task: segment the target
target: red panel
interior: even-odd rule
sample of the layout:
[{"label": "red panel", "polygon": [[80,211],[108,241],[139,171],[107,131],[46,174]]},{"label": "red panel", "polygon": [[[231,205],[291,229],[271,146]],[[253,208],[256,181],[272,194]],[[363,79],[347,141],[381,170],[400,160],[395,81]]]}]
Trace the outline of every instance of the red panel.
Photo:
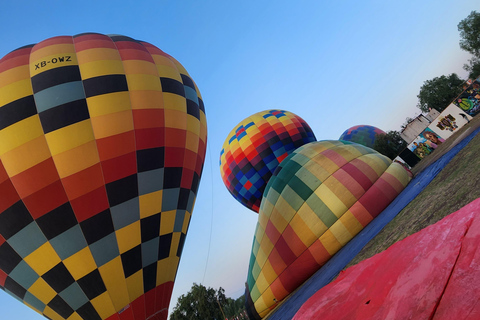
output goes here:
[{"label": "red panel", "polygon": [[267,225],[265,231],[265,233],[268,237],[270,241],[274,244],[277,242],[281,235],[281,234],[276,228],[271,221],[272,220],[268,220]]},{"label": "red panel", "polygon": [[33,218],[36,219],[65,203],[68,201],[65,191],[62,184],[60,180],[58,180],[53,183],[43,188],[29,196],[23,199],[25,204]]},{"label": "red panel", "polygon": [[190,189],[191,187],[194,175],[194,171],[189,169],[183,168],[182,172],[181,185],[179,185],[183,188]]},{"label": "red panel", "polygon": [[18,201],[20,199],[10,180],[7,180],[0,184],[0,212],[2,212]]},{"label": "red panel", "polygon": [[134,300],[131,304],[135,318],[135,320],[142,320],[146,319],[145,312],[145,299],[144,295],[141,295],[141,296]]},{"label": "red panel", "polygon": [[153,289],[144,294],[145,298],[145,308],[146,316],[147,318],[152,315],[155,314],[155,290]]},{"label": "red panel", "polygon": [[7,274],[2,270],[0,268],[0,286],[4,287],[6,278],[7,278]]},{"label": "red panel", "polygon": [[164,109],[143,109],[139,110],[134,108],[133,113],[134,125],[135,129],[154,128],[159,127],[164,127],[165,122],[164,117]]},{"label": "red panel", "polygon": [[297,288],[319,269],[319,264],[315,260],[312,255],[309,251],[305,251],[303,254],[290,265],[287,268],[279,277],[285,289],[292,292]]},{"label": "red panel", "polygon": [[105,184],[112,182],[133,174],[137,173],[136,156],[135,152],[133,152],[114,158],[102,162],[102,168],[105,181]]},{"label": "red panel", "polygon": [[170,281],[171,282],[166,282],[155,288],[156,292],[156,310],[158,311],[164,309],[168,309],[170,302],[174,283]]},{"label": "red panel", "polygon": [[133,311],[131,307],[132,306],[128,306],[128,308],[127,308],[122,311],[118,313],[119,317],[120,320],[135,320]]},{"label": "red panel", "polygon": [[98,213],[103,211],[109,208],[105,187],[103,186],[95,190],[76,199],[70,201],[75,214],[79,222],[83,221],[93,216]]},{"label": "red panel", "polygon": [[364,196],[357,201],[360,202],[370,214],[374,218],[379,214],[390,204],[391,200],[384,196],[381,189],[375,184],[364,194]]},{"label": "red panel", "polygon": [[96,48],[105,48],[116,49],[114,42],[107,36],[99,34],[87,34],[74,38],[75,48],[76,52],[78,52],[89,49]]},{"label": "red panel", "polygon": [[133,131],[129,131],[124,133],[100,139],[96,141],[100,159],[102,161],[123,155],[127,153],[131,152],[135,150],[135,135]]},{"label": "red panel", "polygon": [[0,237],[0,247],[5,241],[5,240],[1,234]]},{"label": "red panel", "polygon": [[165,146],[176,147],[183,147],[184,149],[186,142],[186,131],[182,129],[165,128]]},{"label": "red panel", "polygon": [[160,49],[155,46],[152,45],[152,44],[144,42],[141,42],[145,47],[151,54],[162,55],[167,57],[171,57],[169,55],[165,53]]},{"label": "red panel", "polygon": [[291,250],[296,257],[300,256],[307,248],[305,245],[290,225],[287,225],[287,226],[283,232],[282,235]]},{"label": "red panel", "polygon": [[[120,319],[117,313],[115,313],[106,319],[104,320],[120,320]],[[143,318],[142,320],[144,320]]]},{"label": "red panel", "polygon": [[43,48],[54,45],[61,44],[73,44],[73,38],[70,36],[56,36],[58,37],[53,37],[43,41],[39,43],[34,46],[32,52],[34,52],[42,48]]},{"label": "red panel", "polygon": [[160,147],[164,146],[164,128],[150,128],[146,129],[135,129],[136,146],[137,150],[141,150],[146,149]]},{"label": "red panel", "polygon": [[165,161],[164,163],[165,167],[183,167],[183,163],[185,155],[185,151],[184,147],[165,147]]},{"label": "red panel", "polygon": [[28,65],[29,63],[30,52],[32,48],[30,47],[31,48],[27,48],[16,50],[10,53],[3,57],[0,61],[0,72],[4,72],[5,71],[19,66]]},{"label": "red panel", "polygon": [[268,258],[272,267],[277,275],[281,274],[285,269],[287,266],[282,258],[278,252],[276,248],[273,248]]},{"label": "red panel", "polygon": [[318,265],[323,266],[331,257],[330,253],[326,250],[325,246],[322,244],[320,240],[316,240],[308,249],[309,253],[310,251],[312,255],[316,261]]},{"label": "red panel", "polygon": [[[362,194],[371,187],[373,183],[372,182],[361,170],[351,163],[347,163],[340,169],[347,173],[364,189],[362,193]],[[355,192],[354,195],[357,199],[359,199],[361,195],[359,192]],[[348,183],[344,183],[344,184],[348,189]],[[340,179],[342,178],[338,178],[339,181],[344,181]],[[336,173],[333,175],[336,176]]]},{"label": "red panel", "polygon": [[97,164],[62,179],[63,184],[66,192],[69,198],[72,199],[79,197],[96,189],[99,187],[104,185],[103,173],[102,172],[101,164],[97,162]]},{"label": "red panel", "polygon": [[39,190],[49,185],[59,179],[58,173],[53,161],[52,158],[50,158],[22,172],[11,178],[12,182],[20,197],[22,198],[26,197]]}]

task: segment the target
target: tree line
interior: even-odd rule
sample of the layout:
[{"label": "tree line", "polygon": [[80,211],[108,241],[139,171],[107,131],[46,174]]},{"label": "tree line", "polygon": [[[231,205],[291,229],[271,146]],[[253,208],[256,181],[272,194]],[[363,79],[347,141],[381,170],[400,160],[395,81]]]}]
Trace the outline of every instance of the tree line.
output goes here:
[{"label": "tree line", "polygon": [[[460,78],[455,72],[449,75],[443,75],[424,82],[417,96],[418,100],[417,106],[423,113],[427,113],[433,109],[441,112],[464,90],[463,86],[465,81]],[[464,64],[463,69],[468,72],[468,78],[474,79],[480,76],[480,13],[473,11],[457,25],[460,36],[460,40],[459,44],[461,49],[471,54],[471,58]],[[396,131],[388,131],[387,135],[377,140],[375,143],[374,149],[383,154],[393,159],[407,146],[406,142],[401,139],[400,134]],[[405,126],[414,119],[407,118]]]}]

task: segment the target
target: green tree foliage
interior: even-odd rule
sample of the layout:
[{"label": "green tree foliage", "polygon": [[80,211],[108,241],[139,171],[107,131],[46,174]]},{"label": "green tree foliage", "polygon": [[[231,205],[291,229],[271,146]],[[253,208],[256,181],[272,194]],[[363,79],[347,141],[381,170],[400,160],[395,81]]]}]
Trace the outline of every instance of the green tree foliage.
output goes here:
[{"label": "green tree foliage", "polygon": [[460,32],[461,41],[460,39],[460,48],[472,54],[474,56],[464,66],[464,70],[469,71],[469,78],[474,79],[480,76],[480,13],[473,11],[467,17],[458,24],[458,29]]},{"label": "green tree foliage", "polygon": [[177,303],[170,316],[170,320],[212,320],[233,319],[235,318],[248,320],[245,310],[245,298],[242,296],[236,300],[226,297],[224,289],[221,287],[217,290],[194,283],[191,289],[186,295],[182,295],[178,298]]},{"label": "green tree foliage", "polygon": [[223,306],[227,304],[227,299],[224,293],[224,289],[220,287],[218,290],[211,288],[206,288],[205,286],[194,283],[190,291],[186,295],[182,295],[178,298],[177,303],[173,310],[172,314],[170,316],[170,320],[203,320],[207,319],[218,320],[225,319],[219,305]]},{"label": "green tree foliage", "polygon": [[373,148],[377,151],[393,160],[395,159],[402,150],[407,147],[407,143],[402,139],[399,132],[395,131],[389,131],[383,135],[377,135],[374,146]]},{"label": "green tree foliage", "polygon": [[444,110],[463,90],[462,88],[463,80],[459,78],[457,74],[453,73],[448,76],[437,77],[430,80],[425,81],[417,96],[419,100],[417,106],[422,112],[429,112],[430,109],[435,109],[440,112]]},{"label": "green tree foliage", "polygon": [[475,57],[480,58],[480,13],[473,11],[466,18],[459,23],[457,27],[460,32],[460,38],[461,36],[460,44],[460,48],[470,53]]}]

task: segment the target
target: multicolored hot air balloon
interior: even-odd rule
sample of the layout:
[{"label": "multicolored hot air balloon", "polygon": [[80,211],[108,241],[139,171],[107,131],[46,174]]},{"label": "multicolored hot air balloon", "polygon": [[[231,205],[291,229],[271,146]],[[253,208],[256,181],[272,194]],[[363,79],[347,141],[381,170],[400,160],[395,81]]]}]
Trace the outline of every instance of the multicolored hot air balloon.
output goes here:
[{"label": "multicolored hot air balloon", "polygon": [[262,319],[283,299],[311,276],[320,268],[343,246],[379,214],[404,188],[410,179],[406,170],[399,164],[371,149],[358,144],[342,141],[322,141],[307,144],[297,149],[282,162],[266,186],[259,213],[257,226],[254,238],[248,274],[246,294],[247,308],[250,319]]},{"label": "multicolored hot air balloon", "polygon": [[373,126],[365,125],[358,125],[348,129],[340,136],[339,140],[343,140],[353,142],[372,148],[374,147],[376,136],[380,134],[387,134],[382,130]]},{"label": "multicolored hot air balloon", "polygon": [[37,44],[17,49],[0,59],[0,286],[19,300],[50,319],[110,319],[167,319],[168,306],[197,191],[205,157],[207,128],[203,102],[198,89],[184,68],[173,58],[151,44],[122,36],[109,36],[91,33],[50,38]]},{"label": "multicolored hot air balloon", "polygon": [[267,110],[255,114],[245,119],[236,126],[229,134],[223,145],[220,155],[220,169],[223,182],[231,194],[242,204],[253,211],[258,212],[263,192],[268,181],[280,162],[294,150],[305,144],[316,140],[312,130],[304,120],[291,112],[280,110]]}]

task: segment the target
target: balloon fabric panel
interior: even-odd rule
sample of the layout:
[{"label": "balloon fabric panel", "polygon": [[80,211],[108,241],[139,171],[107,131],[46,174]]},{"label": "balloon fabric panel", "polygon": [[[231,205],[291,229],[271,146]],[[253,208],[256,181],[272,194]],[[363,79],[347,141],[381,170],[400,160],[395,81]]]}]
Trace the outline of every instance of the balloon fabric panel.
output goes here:
[{"label": "balloon fabric panel", "polygon": [[282,162],[267,184],[260,209],[259,218],[253,244],[247,282],[248,284],[247,297],[250,301],[252,318],[263,318],[280,301],[293,291],[323,265],[333,255],[384,209],[403,189],[409,180],[407,172],[399,165],[373,150],[355,143],[343,141],[322,141],[307,144],[297,149]]},{"label": "balloon fabric panel", "polygon": [[150,44],[122,36],[107,36],[99,34],[81,34],[73,37],[67,36],[51,38],[35,45],[17,49],[0,60],[0,187],[0,284],[6,291],[38,312],[52,319],[119,319],[128,315],[129,319],[166,319],[171,294],[202,171],[206,145],[206,119],[202,100],[197,88],[183,67],[174,59]]},{"label": "balloon fabric panel", "polygon": [[387,134],[382,130],[373,126],[363,125],[358,125],[348,129],[340,136],[339,140],[351,141],[365,146],[373,149],[375,142],[377,134]]},{"label": "balloon fabric panel", "polygon": [[223,181],[230,193],[242,204],[253,211],[258,212],[264,189],[269,179],[281,161],[299,146],[316,140],[312,131],[305,121],[291,112],[280,110],[267,110],[255,114],[243,120],[231,131],[225,141],[220,154],[220,169]]}]

